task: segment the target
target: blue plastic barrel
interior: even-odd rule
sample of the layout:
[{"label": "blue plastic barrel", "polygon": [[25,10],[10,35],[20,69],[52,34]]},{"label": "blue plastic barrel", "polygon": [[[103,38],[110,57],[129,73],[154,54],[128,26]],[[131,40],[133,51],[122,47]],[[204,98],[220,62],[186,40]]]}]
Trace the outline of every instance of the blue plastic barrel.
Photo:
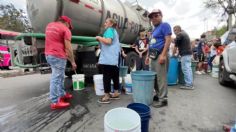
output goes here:
[{"label": "blue plastic barrel", "polygon": [[153,100],[153,93],[154,85],[154,81],[156,73],[157,72],[149,71],[133,71],[135,72],[131,72],[132,83],[133,93],[133,99],[135,103],[142,103],[148,105],[152,104]]},{"label": "blue plastic barrel", "polygon": [[178,69],[179,71],[178,66],[179,66],[178,62],[178,58],[176,57],[170,57],[169,61],[168,76],[167,74],[168,85],[176,85],[177,84],[178,76]]},{"label": "blue plastic barrel", "polygon": [[141,131],[144,132],[148,132],[149,128],[149,120],[151,116],[150,108],[146,105],[145,104],[138,103],[134,103],[130,104],[126,107],[135,111],[140,115],[141,119]]},{"label": "blue plastic barrel", "polygon": [[128,66],[120,66],[119,69],[119,76],[121,77],[125,77],[127,74],[128,70]]}]

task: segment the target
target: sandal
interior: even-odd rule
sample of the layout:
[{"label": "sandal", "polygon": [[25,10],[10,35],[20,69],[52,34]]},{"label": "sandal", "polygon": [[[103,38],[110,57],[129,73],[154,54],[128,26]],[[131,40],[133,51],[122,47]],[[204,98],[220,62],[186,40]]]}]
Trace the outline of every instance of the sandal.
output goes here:
[{"label": "sandal", "polygon": [[110,93],[110,99],[112,99],[116,100],[120,99],[119,95],[117,96],[111,95]]},{"label": "sandal", "polygon": [[106,97],[103,97],[99,99],[98,102],[98,103],[103,104],[109,104],[110,103],[110,99],[103,99]]}]

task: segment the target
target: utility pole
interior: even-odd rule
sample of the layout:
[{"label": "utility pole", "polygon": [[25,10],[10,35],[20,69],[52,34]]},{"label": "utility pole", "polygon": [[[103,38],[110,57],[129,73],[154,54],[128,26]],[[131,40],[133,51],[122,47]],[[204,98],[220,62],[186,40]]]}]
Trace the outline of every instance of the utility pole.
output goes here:
[{"label": "utility pole", "polygon": [[232,0],[229,0],[229,4],[227,8],[227,12],[229,16],[228,17],[228,30],[232,28],[232,19],[234,12],[233,5],[232,4]]}]

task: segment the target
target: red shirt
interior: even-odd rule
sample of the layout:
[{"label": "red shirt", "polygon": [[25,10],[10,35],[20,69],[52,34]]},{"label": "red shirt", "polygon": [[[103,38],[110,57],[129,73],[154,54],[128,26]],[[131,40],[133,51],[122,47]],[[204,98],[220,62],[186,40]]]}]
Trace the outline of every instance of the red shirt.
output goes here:
[{"label": "red shirt", "polygon": [[210,49],[208,45],[205,45],[204,48],[205,53],[209,53],[210,51]]},{"label": "red shirt", "polygon": [[217,49],[217,55],[220,55],[224,50],[224,46],[219,46]]},{"label": "red shirt", "polygon": [[57,22],[52,22],[48,24],[46,28],[46,33],[45,50],[45,54],[47,55],[51,55],[56,56],[56,57],[65,59],[67,58],[65,49],[65,45],[64,41],[67,40],[71,41],[71,32],[68,27],[66,27],[63,23]]}]

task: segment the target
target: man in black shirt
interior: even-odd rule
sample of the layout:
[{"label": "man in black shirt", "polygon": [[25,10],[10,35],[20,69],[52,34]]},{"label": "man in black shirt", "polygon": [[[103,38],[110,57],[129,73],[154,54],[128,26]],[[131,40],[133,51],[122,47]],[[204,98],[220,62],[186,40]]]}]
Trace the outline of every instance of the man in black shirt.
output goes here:
[{"label": "man in black shirt", "polygon": [[193,84],[193,75],[191,67],[191,61],[192,53],[190,39],[187,33],[181,29],[181,27],[177,25],[176,27],[175,25],[173,29],[176,36],[175,43],[175,47],[173,52],[175,52],[172,54],[175,54],[177,47],[179,51],[179,55],[181,56],[181,67],[184,75],[185,85],[180,87],[182,89],[194,89]]}]

